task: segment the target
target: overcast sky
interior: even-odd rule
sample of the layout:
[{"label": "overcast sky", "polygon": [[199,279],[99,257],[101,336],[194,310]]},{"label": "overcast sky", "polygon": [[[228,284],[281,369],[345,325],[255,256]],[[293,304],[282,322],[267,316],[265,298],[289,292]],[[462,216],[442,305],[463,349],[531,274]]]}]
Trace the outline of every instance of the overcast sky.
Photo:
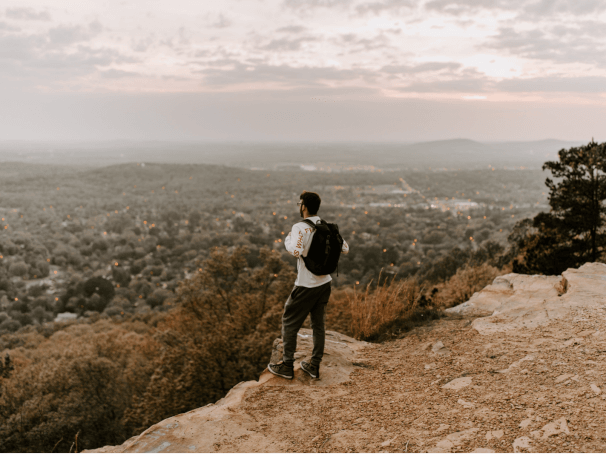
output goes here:
[{"label": "overcast sky", "polygon": [[603,127],[606,116],[606,2],[589,0],[201,0],[100,0],[80,2],[57,0],[3,0],[0,14],[0,135],[1,139],[32,140],[168,139],[173,140],[425,140],[465,137],[480,140],[521,140],[551,138],[582,140],[606,140]]}]

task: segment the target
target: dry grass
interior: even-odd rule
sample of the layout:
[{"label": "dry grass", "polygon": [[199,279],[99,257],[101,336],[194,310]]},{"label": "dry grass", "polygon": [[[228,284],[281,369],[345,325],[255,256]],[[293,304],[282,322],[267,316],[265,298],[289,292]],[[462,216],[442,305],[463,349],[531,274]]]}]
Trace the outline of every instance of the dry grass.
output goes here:
[{"label": "dry grass", "polygon": [[353,337],[352,326],[352,315],[349,301],[355,291],[351,287],[341,288],[333,289],[329,302],[326,308],[326,328]]},{"label": "dry grass", "polygon": [[380,340],[387,335],[400,331],[417,318],[422,318],[428,308],[420,306],[422,290],[417,281],[413,279],[401,280],[397,281],[395,277],[390,280],[385,280],[382,285],[372,289],[372,281],[366,288],[364,293],[353,292],[349,299],[349,303],[351,314],[351,331],[355,338],[366,340]]},{"label": "dry grass", "polygon": [[479,291],[491,283],[499,275],[504,274],[504,270],[500,270],[487,264],[483,264],[478,266],[469,266],[459,269],[447,282],[434,286],[437,291],[433,297],[433,303],[444,308],[452,307],[467,301],[472,297],[474,293]]},{"label": "dry grass", "polygon": [[[371,282],[362,293],[356,291],[344,293],[339,296],[347,298],[347,307],[341,302],[339,314],[350,323],[349,334],[358,339],[370,341],[383,341],[421,324],[440,317],[443,313],[443,309],[457,305],[469,300],[474,293],[479,291],[492,282],[496,276],[506,273],[508,270],[501,270],[487,264],[476,266],[468,266],[460,269],[446,282],[426,289],[414,279],[398,280],[394,278],[384,281],[382,285],[374,287]],[[382,282],[381,275],[378,282]]]}]

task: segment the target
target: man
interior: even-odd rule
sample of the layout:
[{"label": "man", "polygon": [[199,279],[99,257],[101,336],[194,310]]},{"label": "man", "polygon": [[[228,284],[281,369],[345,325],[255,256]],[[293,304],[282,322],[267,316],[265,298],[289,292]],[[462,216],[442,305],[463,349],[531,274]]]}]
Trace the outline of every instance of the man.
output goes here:
[{"label": "man", "polygon": [[[308,314],[311,314],[311,324],[313,332],[313,348],[311,361],[301,361],[301,369],[307,373],[313,378],[319,378],[319,368],[323,356],[325,341],[325,308],[331,293],[331,275],[315,275],[307,269],[303,257],[307,257],[315,230],[305,222],[299,222],[293,226],[284,243],[287,251],[297,259],[298,273],[294,288],[286,301],[282,321],[283,361],[276,364],[269,364],[268,368],[271,373],[289,379],[294,378],[294,356],[296,349],[298,331],[304,322]],[[320,196],[316,193],[304,191],[300,196],[299,209],[301,217],[315,223],[321,219],[317,214],[321,201]],[[343,240],[342,254],[346,254],[350,251],[347,243]]]}]

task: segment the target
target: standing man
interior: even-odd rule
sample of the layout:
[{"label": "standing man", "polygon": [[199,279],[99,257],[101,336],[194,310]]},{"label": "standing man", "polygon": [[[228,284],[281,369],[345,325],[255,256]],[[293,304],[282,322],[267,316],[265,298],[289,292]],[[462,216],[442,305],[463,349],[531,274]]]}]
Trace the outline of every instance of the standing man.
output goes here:
[{"label": "standing man", "polygon": [[[274,374],[289,379],[294,378],[294,356],[296,349],[298,332],[305,320],[308,314],[311,314],[311,324],[313,332],[313,350],[310,362],[301,361],[301,369],[307,373],[313,378],[319,378],[319,368],[323,356],[325,341],[325,308],[331,293],[331,274],[321,275],[313,274],[306,266],[304,259],[308,254],[316,229],[309,225],[310,221],[314,225],[321,219],[317,215],[321,202],[320,196],[316,193],[304,191],[300,196],[299,207],[300,214],[304,221],[296,223],[286,238],[284,243],[287,251],[297,259],[298,273],[294,288],[286,301],[282,321],[283,361],[276,364],[268,364],[268,370]],[[343,240],[341,253],[347,254],[349,250],[348,244]]]}]

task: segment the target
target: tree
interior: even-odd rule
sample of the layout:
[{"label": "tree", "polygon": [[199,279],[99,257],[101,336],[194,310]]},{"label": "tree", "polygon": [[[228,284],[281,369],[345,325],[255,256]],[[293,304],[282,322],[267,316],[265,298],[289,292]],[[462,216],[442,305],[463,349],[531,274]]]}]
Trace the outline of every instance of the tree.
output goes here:
[{"label": "tree", "polygon": [[99,295],[106,303],[112,299],[115,294],[115,290],[113,285],[110,281],[105,279],[101,277],[93,277],[85,282],[83,287],[84,293],[87,297],[91,297],[95,293]]},{"label": "tree", "polygon": [[518,232],[509,239],[521,254],[513,263],[514,272],[550,274],[559,274],[571,267],[577,267],[588,261],[598,261],[604,250],[606,243],[606,235],[603,231],[606,209],[603,203],[606,198],[606,143],[598,144],[592,140],[587,145],[559,150],[559,161],[548,161],[543,166],[543,170],[550,170],[555,179],[547,178],[545,182],[550,191],[549,198],[551,209],[549,213],[539,213],[533,220],[531,228],[526,221],[518,224]]},{"label": "tree", "polygon": [[559,155],[560,161],[548,161],[543,165],[543,169],[549,169],[555,178],[561,178],[560,182],[556,183],[548,177],[546,184],[550,190],[549,202],[551,206],[553,215],[562,221],[562,227],[573,235],[572,242],[578,245],[583,258],[587,258],[592,261],[598,260],[606,237],[601,230],[606,212],[606,207],[602,204],[606,197],[606,143],[599,144],[593,141],[584,146],[560,150]]},{"label": "tree", "polygon": [[142,424],[137,428],[142,429],[169,416],[188,411],[219,399],[239,382],[256,378],[266,366],[270,356],[272,343],[280,334],[280,324],[283,305],[291,290],[294,273],[291,266],[282,260],[279,253],[265,248],[260,251],[261,267],[248,269],[246,257],[248,252],[246,247],[236,247],[230,254],[226,248],[217,248],[194,277],[181,283],[177,295],[177,306],[167,317],[159,328],[158,339],[162,344],[163,353],[155,362],[155,370],[144,397],[138,401],[127,418],[128,424]]}]

